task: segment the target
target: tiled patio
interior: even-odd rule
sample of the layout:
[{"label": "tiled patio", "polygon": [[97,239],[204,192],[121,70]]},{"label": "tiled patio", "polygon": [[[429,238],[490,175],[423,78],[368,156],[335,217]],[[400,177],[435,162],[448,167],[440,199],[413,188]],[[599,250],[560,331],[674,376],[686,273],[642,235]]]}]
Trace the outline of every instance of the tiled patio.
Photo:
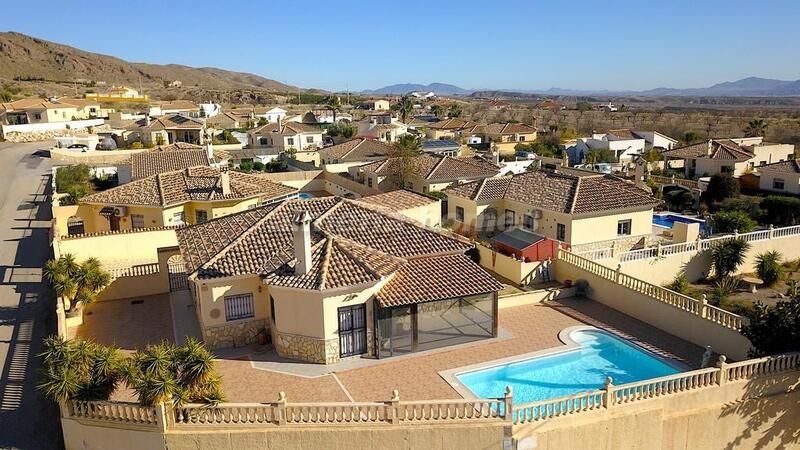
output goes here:
[{"label": "tiled patio", "polygon": [[284,389],[290,401],[347,401],[350,397],[355,401],[372,401],[389,399],[393,389],[398,389],[403,399],[459,398],[459,394],[439,376],[440,371],[546,349],[562,345],[557,336],[566,327],[588,324],[609,330],[634,341],[664,356],[693,367],[699,363],[704,349],[677,338],[593,301],[584,299],[568,299],[547,305],[528,305],[500,310],[500,327],[512,335],[508,338],[481,342],[453,349],[408,357],[375,361],[369,366],[352,369],[348,365],[332,374],[310,378],[254,368],[248,360],[220,360],[218,368],[223,377],[224,389],[229,401],[240,402],[255,402],[274,401],[279,391]]},{"label": "tiled patio", "polygon": [[101,344],[114,345],[124,350],[133,350],[144,348],[147,344],[158,343],[164,340],[173,341],[174,336],[169,294],[156,295],[109,301],[101,301],[87,306],[84,311],[83,325],[69,331],[75,336],[82,339],[90,339]]}]

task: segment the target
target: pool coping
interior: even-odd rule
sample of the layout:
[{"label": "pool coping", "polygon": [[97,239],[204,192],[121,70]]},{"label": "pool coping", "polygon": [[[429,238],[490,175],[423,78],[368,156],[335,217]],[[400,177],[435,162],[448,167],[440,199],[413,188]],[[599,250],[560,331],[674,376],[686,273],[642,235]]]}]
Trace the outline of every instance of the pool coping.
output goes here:
[{"label": "pool coping", "polygon": [[522,362],[530,359],[551,356],[580,349],[581,345],[573,340],[570,335],[575,331],[585,330],[590,331],[597,331],[609,334],[620,339],[670,366],[680,372],[690,370],[690,367],[677,361],[663,357],[619,334],[606,329],[588,325],[576,325],[562,329],[558,334],[558,338],[564,345],[536,351],[450,369],[437,372],[441,378],[465,399],[475,399],[479,397],[460,381],[457,376],[465,373],[488,369],[503,365]]},{"label": "pool coping", "polygon": [[[658,213],[654,213],[654,216],[669,216],[667,215],[674,216],[689,219],[697,221],[693,223],[700,223],[701,226],[707,224],[707,220],[689,216],[682,214],[670,212],[660,212]],[[656,223],[652,223],[652,227],[657,227],[666,230],[672,230],[672,227],[667,227]]]}]

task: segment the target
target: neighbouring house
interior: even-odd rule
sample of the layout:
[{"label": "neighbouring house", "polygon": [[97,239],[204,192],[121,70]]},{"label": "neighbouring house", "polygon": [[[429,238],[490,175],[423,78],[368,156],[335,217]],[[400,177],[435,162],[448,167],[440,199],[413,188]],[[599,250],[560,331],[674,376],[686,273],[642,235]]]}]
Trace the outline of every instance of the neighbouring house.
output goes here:
[{"label": "neighbouring house", "polygon": [[195,118],[199,118],[201,116],[200,112],[200,108],[197,103],[183,100],[175,100],[177,101],[161,102],[150,107],[150,116],[160,116],[183,115]]},{"label": "neighbouring house", "polygon": [[428,124],[425,127],[425,136],[429,139],[450,139],[460,141],[461,135],[461,131],[468,128],[476,126],[477,123],[458,118],[451,118]]},{"label": "neighbouring house", "polygon": [[323,147],[323,131],[319,126],[297,122],[284,122],[280,120],[275,123],[269,123],[248,131],[250,148],[269,147],[277,153],[285,152],[291,149],[296,152],[295,156],[299,161],[312,162],[318,166],[320,162],[319,149]]},{"label": "neighbouring house", "polygon": [[358,200],[401,214],[429,227],[435,228],[439,228],[441,224],[442,212],[441,200],[408,190],[396,190],[364,197]]},{"label": "neighbouring house", "polygon": [[62,235],[163,227],[171,227],[202,222],[262,205],[280,201],[296,194],[296,189],[271,182],[261,176],[227,171],[205,166],[198,166],[149,176],[103,191],[97,192],[81,198],[76,206],[57,207],[59,212],[55,213],[59,231]]},{"label": "neighbouring house", "polygon": [[118,182],[122,184],[161,173],[184,169],[188,167],[202,166],[225,167],[227,163],[227,152],[215,151],[211,145],[204,147],[197,145],[178,142],[170,145],[156,147],[139,153],[132,154],[128,163],[117,165]]},{"label": "neighbouring house", "polygon": [[443,139],[426,139],[421,144],[421,151],[425,153],[444,156],[459,156],[461,149],[460,143],[453,140]]},{"label": "neighbouring house", "polygon": [[408,126],[393,116],[389,111],[384,112],[371,113],[365,118],[358,122],[358,132],[357,136],[384,142],[396,142],[400,136],[408,133]]},{"label": "neighbouring house", "polygon": [[460,135],[466,137],[468,142],[473,143],[479,143],[475,138],[480,139],[480,143],[488,143],[495,147],[502,154],[513,154],[517,144],[531,143],[535,141],[537,136],[537,131],[536,127],[520,123],[493,123],[486,125],[475,125],[466,127],[460,131]]},{"label": "neighbouring house", "polygon": [[511,104],[505,101],[496,98],[487,103],[491,110],[501,110],[509,107]]},{"label": "neighbouring house", "polygon": [[228,130],[240,128],[241,123],[238,115],[225,111],[206,118],[206,125],[217,130]]},{"label": "neighbouring house", "polygon": [[[390,191],[399,188],[404,188],[421,193],[427,193],[441,190],[451,185],[497,176],[500,172],[499,166],[479,156],[462,157],[439,156],[426,154],[405,158],[392,158],[348,169],[353,178],[369,187],[377,188],[383,191]],[[397,185],[404,183],[404,186]]]},{"label": "neighbouring house", "polygon": [[360,103],[357,106],[358,109],[362,109],[374,111],[389,111],[391,106],[389,100],[379,99],[377,100],[372,100]]},{"label": "neighbouring house", "polygon": [[287,111],[284,109],[278,107],[274,107],[269,109],[263,109],[257,108],[253,111],[255,119],[262,118],[266,119],[268,123],[273,123],[277,122],[281,120],[285,120],[287,116]]},{"label": "neighbouring house", "polygon": [[88,99],[66,98],[57,99],[59,104],[70,104],[76,106],[76,118],[81,119],[107,118],[112,113],[116,111],[114,109],[104,108],[96,101]]},{"label": "neighbouring house", "polygon": [[[279,356],[313,363],[332,364],[351,357],[385,358],[479,340],[497,336],[497,291],[503,286],[464,254],[473,247],[469,242],[439,233],[401,215],[365,203],[336,197],[294,200],[255,209],[177,230],[179,249],[185,263],[200,328],[206,345],[215,348],[255,342],[259,333],[268,333]],[[450,308],[457,308],[468,321],[451,322],[441,315]]]},{"label": "neighbouring house", "polygon": [[800,195],[800,163],[795,159],[791,159],[760,166],[756,168],[759,174],[758,187],[760,190],[780,193]]},{"label": "neighbouring house", "polygon": [[0,103],[0,124],[7,125],[15,125],[43,123],[65,122],[87,118],[89,116],[83,117],[79,111],[79,107],[70,103],[65,103],[35,98],[29,98],[10,102]]},{"label": "neighbouring house", "polygon": [[134,89],[123,86],[113,86],[102,93],[86,93],[84,98],[102,102],[148,102],[150,98],[146,95],[140,95],[139,92]]},{"label": "neighbouring house", "polygon": [[666,161],[677,159],[684,161],[684,168],[686,176],[691,178],[705,176],[709,176],[719,173],[729,173],[736,177],[749,172],[759,166],[785,161],[794,157],[794,145],[763,142],[763,137],[744,138],[712,139],[699,143],[672,149],[661,153]]},{"label": "neighbouring house", "polygon": [[633,136],[645,140],[646,149],[670,150],[678,145],[679,141],[656,131],[634,131],[627,129],[622,130],[611,130],[607,133],[613,134],[618,136],[623,133],[629,133]]},{"label": "neighbouring house", "polygon": [[444,190],[448,200],[448,219],[453,220],[455,229],[463,233],[493,233],[518,227],[580,248],[599,244],[606,247],[612,242],[623,250],[648,244],[652,231],[653,208],[659,203],[650,192],[614,176],[570,169],[537,170],[510,176],[495,177],[451,187]]},{"label": "neighbouring house", "polygon": [[647,145],[645,138],[635,134],[629,130],[622,129],[620,130],[611,130],[606,133],[594,133],[589,137],[581,137],[575,140],[574,144],[566,146],[566,151],[569,156],[571,164],[584,164],[586,157],[592,150],[610,150],[613,154],[614,160],[618,162],[625,163],[632,161],[636,156],[645,152]]},{"label": "neighbouring house", "polygon": [[138,141],[147,146],[170,144],[180,142],[203,145],[208,134],[213,133],[212,128],[207,128],[203,119],[189,117],[182,115],[154,117],[146,116],[125,127],[128,131],[125,141],[132,142]]},{"label": "neighbouring house", "polygon": [[361,137],[349,140],[339,144],[324,148],[320,150],[320,157],[323,164],[364,163],[386,159],[392,154],[393,148],[392,146],[383,142],[368,139]]},{"label": "neighbouring house", "polygon": [[549,259],[556,259],[559,248],[568,248],[567,244],[555,240],[522,228],[510,228],[492,237],[491,240],[492,248],[504,254],[509,255],[521,260],[528,261],[543,261]]}]

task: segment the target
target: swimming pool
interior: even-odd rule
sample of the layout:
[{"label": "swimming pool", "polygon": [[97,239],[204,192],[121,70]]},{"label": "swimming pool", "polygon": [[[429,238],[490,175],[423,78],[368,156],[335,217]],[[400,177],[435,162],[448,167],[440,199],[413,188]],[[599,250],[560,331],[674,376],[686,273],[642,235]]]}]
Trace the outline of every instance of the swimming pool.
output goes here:
[{"label": "swimming pool", "polygon": [[314,198],[314,195],[313,195],[309,193],[302,192],[298,194],[298,198],[301,199],[307,199]]},{"label": "swimming pool", "polygon": [[519,404],[554,398],[603,388],[607,376],[612,377],[613,383],[617,385],[670,375],[681,372],[649,351],[607,332],[593,328],[582,328],[569,332],[567,336],[579,346],[565,351],[478,370],[456,374],[456,379],[479,398],[502,398],[506,386],[512,386],[514,403]]},{"label": "swimming pool", "polygon": [[700,223],[700,231],[702,232],[706,231],[706,224],[704,220],[698,219],[693,218],[685,216],[673,214],[653,214],[653,224],[663,227],[672,229],[675,222],[690,223]]}]

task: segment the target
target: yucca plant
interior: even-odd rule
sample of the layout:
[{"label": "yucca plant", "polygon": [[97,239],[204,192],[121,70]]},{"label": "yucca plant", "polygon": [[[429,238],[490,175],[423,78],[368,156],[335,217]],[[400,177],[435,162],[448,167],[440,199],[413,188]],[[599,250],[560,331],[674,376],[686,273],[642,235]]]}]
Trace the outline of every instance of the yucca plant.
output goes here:
[{"label": "yucca plant", "polygon": [[789,280],[787,283],[787,288],[786,295],[791,298],[796,299],[800,298],[800,284],[795,280]]},{"label": "yucca plant", "polygon": [[675,275],[675,276],[671,282],[667,284],[667,288],[676,292],[683,294],[687,293],[689,289],[689,282],[684,272],[682,271]]},{"label": "yucca plant", "polygon": [[42,380],[38,387],[53,401],[62,402],[70,399],[83,400],[107,400],[113,393],[120,378],[120,370],[122,359],[116,348],[99,345],[90,341],[80,340],[66,340],[57,336],[52,336],[44,339],[44,351],[38,355],[43,358],[43,375]]},{"label": "yucca plant", "polygon": [[57,297],[66,299],[70,303],[67,312],[73,312],[81,306],[92,303],[100,292],[111,282],[111,275],[105,271],[97,258],[90,258],[79,264],[75,260],[74,255],[66,254],[56,259],[52,259],[46,262],[44,268],[44,275]]},{"label": "yucca plant", "polygon": [[758,275],[764,282],[768,286],[772,285],[784,277],[785,270],[781,263],[782,255],[777,251],[773,250],[758,255],[756,259],[756,270]]},{"label": "yucca plant", "polygon": [[750,244],[741,238],[735,238],[718,243],[713,247],[711,256],[712,264],[718,280],[722,280],[735,272],[738,267],[744,262],[746,251],[750,248]]},{"label": "yucca plant", "polygon": [[734,277],[726,276],[716,281],[710,296],[710,300],[713,305],[718,306],[722,303],[739,288],[740,280]]}]

